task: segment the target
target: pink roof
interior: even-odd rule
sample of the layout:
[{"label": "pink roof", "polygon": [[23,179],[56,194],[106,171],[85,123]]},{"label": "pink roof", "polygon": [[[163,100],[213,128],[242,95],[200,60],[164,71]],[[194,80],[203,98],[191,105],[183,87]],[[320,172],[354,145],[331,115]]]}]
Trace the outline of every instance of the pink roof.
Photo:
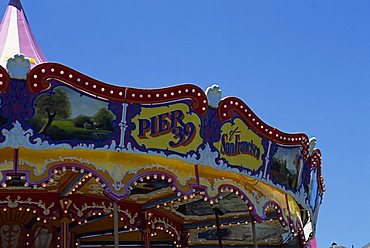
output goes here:
[{"label": "pink roof", "polygon": [[20,0],[10,0],[7,8],[1,23],[0,30],[0,64],[5,68],[7,60],[17,54],[22,54],[26,57],[30,59],[32,67],[36,65],[47,61],[45,57],[39,47],[33,35],[31,30]]}]

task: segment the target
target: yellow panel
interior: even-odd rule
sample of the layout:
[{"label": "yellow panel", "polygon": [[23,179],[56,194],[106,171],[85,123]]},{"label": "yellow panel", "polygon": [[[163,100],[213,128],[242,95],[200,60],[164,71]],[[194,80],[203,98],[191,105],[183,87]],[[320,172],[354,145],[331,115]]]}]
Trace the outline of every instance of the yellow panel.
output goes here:
[{"label": "yellow panel", "polygon": [[132,135],[140,146],[144,145],[148,148],[153,148],[165,150],[166,149],[184,154],[192,150],[196,152],[198,146],[202,144],[202,139],[199,132],[200,131],[201,119],[194,113],[189,113],[189,106],[183,103],[178,103],[167,106],[159,107],[142,107],[139,115],[135,116],[132,120],[136,127],[132,132]]},{"label": "yellow panel", "polygon": [[[194,165],[174,159],[170,159],[160,156],[110,151],[77,149],[73,150],[56,149],[54,150],[31,150],[24,148],[20,148],[19,159],[20,163],[19,167],[23,170],[31,170],[30,177],[32,181],[39,181],[43,179],[47,176],[47,172],[51,167],[64,164],[82,165],[101,174],[111,185],[115,183],[117,184],[121,183],[126,186],[126,183],[133,178],[143,173],[150,172],[164,172],[173,176],[176,180],[178,187],[187,192],[190,190],[189,184],[196,184]],[[124,188],[120,187],[115,189],[117,194],[123,193]]]},{"label": "yellow panel", "polygon": [[[3,148],[5,149],[0,149],[0,169],[1,171],[12,170],[14,169],[14,149],[10,148]],[[3,175],[4,174],[0,173],[0,181],[3,180]]]},{"label": "yellow panel", "polygon": [[230,164],[234,165],[238,165],[254,170],[258,169],[263,163],[262,158],[263,153],[264,155],[264,148],[262,144],[262,138],[252,131],[240,118],[236,118],[233,124],[229,122],[222,125],[221,130],[221,140],[215,144],[216,148],[220,151],[220,157],[226,159]]}]

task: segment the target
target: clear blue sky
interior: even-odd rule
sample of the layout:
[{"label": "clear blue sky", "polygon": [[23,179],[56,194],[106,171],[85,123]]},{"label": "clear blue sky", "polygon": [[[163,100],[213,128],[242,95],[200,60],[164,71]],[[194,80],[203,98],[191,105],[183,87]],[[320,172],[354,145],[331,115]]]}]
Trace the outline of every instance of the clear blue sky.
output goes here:
[{"label": "clear blue sky", "polygon": [[[334,241],[349,246],[361,247],[370,241],[369,215],[370,205],[370,130],[368,126],[370,115],[370,2],[366,0],[239,0],[212,0],[161,1],[121,0],[102,1],[94,0],[65,0],[61,1],[39,0],[23,0],[27,15],[40,46],[49,60],[65,64],[98,79],[114,84],[142,87],[159,87],[182,83],[194,83],[204,88],[213,83],[220,84],[225,96],[235,95],[243,99],[266,122],[282,130],[291,132],[302,131],[319,139],[317,145],[323,152],[323,169],[327,190],[319,217],[317,233],[319,248],[326,248]],[[1,0],[1,10],[5,9],[8,0]]]}]

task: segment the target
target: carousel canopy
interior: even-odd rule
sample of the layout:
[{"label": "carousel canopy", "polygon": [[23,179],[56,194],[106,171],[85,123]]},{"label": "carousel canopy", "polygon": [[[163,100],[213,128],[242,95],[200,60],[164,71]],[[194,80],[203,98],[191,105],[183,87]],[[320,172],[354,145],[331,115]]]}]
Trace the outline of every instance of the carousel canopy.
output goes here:
[{"label": "carousel canopy", "polygon": [[32,66],[39,64],[46,61],[46,59],[44,55],[40,49],[32,33],[29,23],[27,19],[22,5],[20,0],[11,0],[7,8],[1,24],[0,31],[0,65],[5,67],[7,60],[17,54],[22,54],[30,60]]},{"label": "carousel canopy", "polygon": [[245,102],[236,97],[221,98],[222,90],[215,84],[204,91],[194,84],[185,84],[159,89],[141,89],[113,85],[99,81],[64,65],[47,62],[35,41],[19,0],[11,0],[4,16],[0,31],[0,226],[2,247],[28,247],[32,248],[71,247],[218,247],[221,242],[226,247],[258,247],[262,248],[281,247],[316,248],[314,240],[317,219],[325,188],[321,171],[321,151],[315,148],[316,140],[303,133],[286,133],[268,125],[251,110]]}]

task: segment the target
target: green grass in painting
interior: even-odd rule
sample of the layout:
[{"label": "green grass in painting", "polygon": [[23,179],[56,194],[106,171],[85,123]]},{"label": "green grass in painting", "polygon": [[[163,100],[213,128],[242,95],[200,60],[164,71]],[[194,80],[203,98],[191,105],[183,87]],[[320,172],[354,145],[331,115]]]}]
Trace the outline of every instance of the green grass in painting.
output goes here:
[{"label": "green grass in painting", "polygon": [[112,131],[99,129],[88,129],[77,127],[74,126],[74,122],[71,120],[54,120],[48,134],[49,135],[55,139],[60,139],[58,140],[67,139],[90,140],[103,140],[107,139],[110,134],[112,134]]}]

